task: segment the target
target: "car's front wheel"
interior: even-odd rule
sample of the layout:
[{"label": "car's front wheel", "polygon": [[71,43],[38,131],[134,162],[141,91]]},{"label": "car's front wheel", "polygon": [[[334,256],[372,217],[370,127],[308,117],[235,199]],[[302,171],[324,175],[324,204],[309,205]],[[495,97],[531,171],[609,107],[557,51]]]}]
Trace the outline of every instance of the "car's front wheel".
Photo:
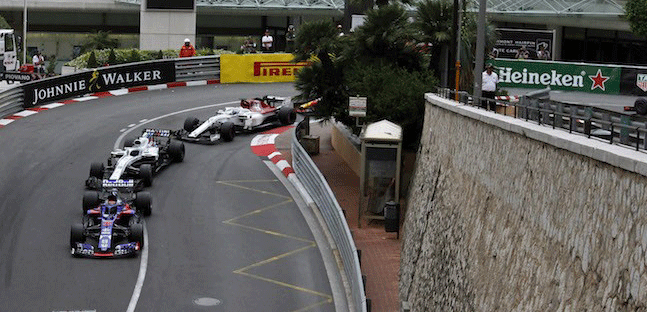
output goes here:
[{"label": "car's front wheel", "polygon": [[73,224],[72,224],[71,228],[70,237],[70,246],[72,249],[76,247],[76,243],[81,243],[85,242],[85,237],[84,232],[85,230],[83,224],[77,223]]},{"label": "car's front wheel", "polygon": [[140,246],[140,250],[143,249],[144,245],[143,225],[141,224],[133,224],[130,229],[130,233],[129,238],[132,242],[138,242]]},{"label": "car's front wheel", "polygon": [[168,151],[169,155],[174,162],[182,162],[185,154],[185,148],[183,143],[178,141],[171,141],[169,147]]},{"label": "car's front wheel", "polygon": [[135,199],[134,203],[136,210],[141,211],[141,213],[145,216],[150,216],[152,212],[152,197],[150,193],[148,192],[138,192]]},{"label": "car's front wheel", "polygon": [[220,128],[220,133],[221,137],[225,142],[229,142],[233,140],[235,136],[235,130],[234,125],[232,122],[228,121],[223,123],[222,124]]},{"label": "car's front wheel", "polygon": [[143,181],[144,185],[144,186],[149,187],[152,185],[153,181],[153,172],[152,165],[150,164],[142,164],[139,169],[139,178]]},{"label": "car's front wheel", "polygon": [[96,208],[100,203],[100,199],[99,192],[95,191],[86,191],[83,196],[82,203],[82,207],[84,215],[89,209],[91,209]]},{"label": "car's front wheel", "polygon": [[187,132],[191,132],[195,130],[199,125],[200,124],[198,119],[194,117],[187,117],[185,120],[183,129],[187,131]]}]

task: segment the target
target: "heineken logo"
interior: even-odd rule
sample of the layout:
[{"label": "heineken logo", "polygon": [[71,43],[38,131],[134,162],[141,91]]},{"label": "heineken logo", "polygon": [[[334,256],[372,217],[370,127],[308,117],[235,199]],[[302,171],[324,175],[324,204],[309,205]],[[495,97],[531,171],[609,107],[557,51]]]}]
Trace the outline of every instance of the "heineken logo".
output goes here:
[{"label": "heineken logo", "polygon": [[605,85],[604,83],[611,77],[607,76],[603,76],[600,69],[598,69],[596,75],[594,76],[588,76],[593,82],[591,89],[592,90],[599,88],[603,91],[606,91]]},{"label": "heineken logo", "polygon": [[558,73],[557,70],[550,70],[550,72],[545,72],[541,73],[535,72],[529,72],[527,68],[525,68],[520,72],[508,67],[500,69],[499,74],[499,81],[505,83],[509,83],[529,85],[560,86],[582,88],[584,85],[584,77],[586,73],[582,71],[581,75],[574,75]]},{"label": "heineken logo", "polygon": [[642,91],[647,92],[647,74],[637,74],[636,84]]}]

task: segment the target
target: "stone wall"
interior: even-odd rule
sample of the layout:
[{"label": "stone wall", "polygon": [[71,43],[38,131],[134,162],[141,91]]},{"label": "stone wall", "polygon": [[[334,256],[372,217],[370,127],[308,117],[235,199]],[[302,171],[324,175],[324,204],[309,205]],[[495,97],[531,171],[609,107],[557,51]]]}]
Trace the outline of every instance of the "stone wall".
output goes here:
[{"label": "stone wall", "polygon": [[400,300],[409,302],[412,311],[624,311],[647,310],[647,190],[647,179],[644,174],[644,153],[533,124],[454,103],[428,94],[424,128],[404,224],[400,278]]}]

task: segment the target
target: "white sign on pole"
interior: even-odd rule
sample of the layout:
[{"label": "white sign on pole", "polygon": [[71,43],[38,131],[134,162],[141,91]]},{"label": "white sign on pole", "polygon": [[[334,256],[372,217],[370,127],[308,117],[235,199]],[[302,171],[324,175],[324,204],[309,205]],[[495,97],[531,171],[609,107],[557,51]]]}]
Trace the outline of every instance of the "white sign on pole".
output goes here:
[{"label": "white sign on pole", "polygon": [[367,98],[365,97],[349,97],[349,116],[354,117],[366,117]]}]

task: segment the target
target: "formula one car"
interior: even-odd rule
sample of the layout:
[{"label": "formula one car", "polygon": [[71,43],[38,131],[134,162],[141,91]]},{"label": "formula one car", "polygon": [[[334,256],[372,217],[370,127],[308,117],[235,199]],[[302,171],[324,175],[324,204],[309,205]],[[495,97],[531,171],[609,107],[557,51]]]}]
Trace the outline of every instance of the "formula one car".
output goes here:
[{"label": "formula one car", "polygon": [[193,117],[189,117],[185,120],[183,128],[175,132],[176,137],[185,141],[201,143],[213,143],[221,139],[225,141],[230,141],[234,138],[236,131],[250,131],[257,128],[268,126],[278,123],[284,125],[288,125],[294,123],[296,116],[294,109],[290,106],[291,102],[290,98],[286,98],[273,96],[266,96],[262,98],[246,99],[242,99],[240,103],[240,107],[228,107],[224,110],[219,110],[217,115],[213,116],[202,122],[197,118]]},{"label": "formula one car", "polygon": [[[149,192],[140,192],[129,198],[122,198],[118,192],[114,191],[106,196],[105,201],[101,202],[99,192],[86,192],[83,199],[83,203],[85,212],[82,223],[73,224],[70,233],[70,242],[71,254],[76,257],[113,257],[134,256],[144,247],[143,233],[142,214],[150,214],[151,208],[151,198]],[[88,206],[93,208],[85,210]]]},{"label": "formula one car", "polygon": [[91,164],[89,177],[86,181],[86,188],[99,190],[103,187],[110,186],[123,183],[123,179],[133,179],[134,183],[130,186],[138,190],[142,185],[147,187],[152,185],[153,175],[172,163],[183,161],[185,150],[184,144],[171,138],[173,132],[171,130],[145,129],[139,138],[125,142],[123,149],[117,149],[113,151],[107,161],[107,166],[99,162]]}]

